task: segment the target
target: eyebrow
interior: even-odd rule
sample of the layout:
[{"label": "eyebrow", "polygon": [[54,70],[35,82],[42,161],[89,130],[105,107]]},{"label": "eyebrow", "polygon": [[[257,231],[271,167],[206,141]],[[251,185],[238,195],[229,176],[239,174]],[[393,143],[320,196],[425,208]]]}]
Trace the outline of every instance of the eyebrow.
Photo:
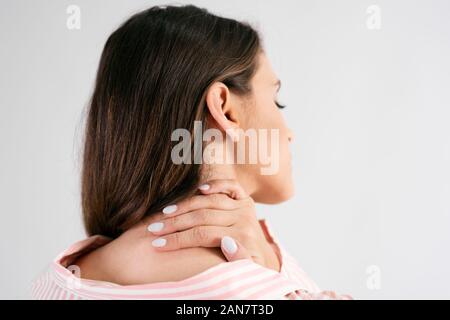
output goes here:
[{"label": "eyebrow", "polygon": [[281,87],[281,82],[279,79],[273,84],[278,87],[277,89],[277,93],[280,89]]}]

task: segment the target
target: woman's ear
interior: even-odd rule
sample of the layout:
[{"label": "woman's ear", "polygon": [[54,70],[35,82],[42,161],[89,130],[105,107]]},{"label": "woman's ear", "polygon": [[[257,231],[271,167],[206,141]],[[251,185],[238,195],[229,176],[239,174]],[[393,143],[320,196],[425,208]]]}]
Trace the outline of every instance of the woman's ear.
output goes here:
[{"label": "woman's ear", "polygon": [[206,103],[211,116],[214,119],[218,126],[218,129],[222,130],[230,135],[232,139],[237,140],[238,134],[237,130],[239,126],[237,118],[236,104],[232,100],[231,94],[228,88],[224,83],[220,82],[214,82],[209,88],[206,95]]}]

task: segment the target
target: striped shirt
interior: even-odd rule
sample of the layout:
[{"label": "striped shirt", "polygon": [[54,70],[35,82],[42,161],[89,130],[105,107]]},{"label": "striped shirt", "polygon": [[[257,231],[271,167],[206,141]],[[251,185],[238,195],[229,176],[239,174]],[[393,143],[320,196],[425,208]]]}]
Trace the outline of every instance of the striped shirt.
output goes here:
[{"label": "striped shirt", "polygon": [[278,252],[281,268],[279,272],[262,266],[249,259],[242,259],[230,262],[222,262],[200,273],[180,281],[160,282],[138,285],[121,285],[109,282],[85,279],[79,277],[77,267],[70,264],[78,255],[94,249],[112,240],[100,235],[95,235],[74,244],[57,256],[46,270],[31,285],[31,295],[33,299],[81,300],[86,299],[150,299],[219,300],[232,299],[253,300],[264,299],[273,300],[286,299],[295,300],[328,299],[349,300],[353,298],[349,295],[339,295],[332,291],[322,291],[318,286],[303,270],[274,235],[273,230],[265,219],[259,219],[260,225]]}]

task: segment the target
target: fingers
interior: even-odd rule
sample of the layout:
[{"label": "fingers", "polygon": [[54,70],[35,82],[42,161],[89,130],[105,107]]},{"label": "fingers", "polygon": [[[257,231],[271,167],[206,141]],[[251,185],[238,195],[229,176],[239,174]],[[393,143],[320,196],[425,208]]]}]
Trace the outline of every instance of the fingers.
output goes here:
[{"label": "fingers", "polygon": [[194,195],[184,200],[179,203],[170,205],[163,208],[162,213],[158,213],[161,217],[172,216],[176,216],[191,211],[202,209],[209,209],[232,210],[238,209],[242,204],[234,200],[246,200],[251,199],[236,180],[228,179],[221,179],[219,180],[212,180],[205,184],[199,186],[199,191],[203,195]]},{"label": "fingers", "polygon": [[162,211],[162,218],[168,217],[172,217],[176,216],[192,211],[203,209],[231,210],[239,208],[240,204],[235,201],[225,194],[215,193],[213,194],[199,195],[195,195],[182,201],[177,204],[172,205],[165,207]]},{"label": "fingers", "polygon": [[202,194],[223,193],[236,200],[248,198],[247,194],[241,186],[236,180],[228,179],[221,179],[219,180],[212,180],[200,186],[199,185],[199,190]]},{"label": "fingers", "polygon": [[206,209],[201,209],[182,214],[181,214],[155,222],[149,225],[147,229],[154,234],[159,235],[163,235],[192,228],[198,226],[204,225],[227,226],[227,227],[233,225],[237,219],[237,215],[231,214],[227,211]]},{"label": "fingers", "polygon": [[155,249],[159,251],[168,251],[193,247],[221,247],[221,238],[225,235],[230,234],[230,228],[226,227],[210,226],[199,226],[183,231],[173,233],[162,236],[152,241],[152,244]]},{"label": "fingers", "polygon": [[[242,212],[247,212],[252,213],[253,200],[246,193],[236,180],[220,179],[222,180],[212,180],[198,188],[202,195],[195,195],[176,204],[167,207],[163,209],[162,219],[149,225],[147,230],[160,237],[151,242],[156,250],[168,251],[192,247],[221,247],[221,240],[224,235],[230,235],[234,232],[234,239],[238,238],[244,232],[242,228],[235,230],[237,228],[230,228],[236,223],[238,219],[242,219]],[[229,256],[232,259],[240,258],[248,255],[246,249],[241,246],[237,255]],[[243,237],[247,237],[246,233]]]},{"label": "fingers", "polygon": [[233,238],[229,236],[224,236],[221,240],[221,248],[223,253],[229,262],[241,259],[252,259],[252,258],[249,252],[239,242]]}]

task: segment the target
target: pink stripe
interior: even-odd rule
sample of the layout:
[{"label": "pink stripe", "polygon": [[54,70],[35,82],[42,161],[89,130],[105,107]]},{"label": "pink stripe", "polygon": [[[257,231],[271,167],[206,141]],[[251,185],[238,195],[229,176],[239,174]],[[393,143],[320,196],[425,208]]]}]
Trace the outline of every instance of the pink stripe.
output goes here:
[{"label": "pink stripe", "polygon": [[278,289],[284,287],[284,286],[289,284],[289,282],[287,281],[282,282],[280,281],[253,294],[248,297],[247,299],[251,300],[254,299],[256,300],[265,295],[269,293],[275,289]]},{"label": "pink stripe", "polygon": [[[37,281],[32,289],[32,295],[39,299],[66,299],[70,300],[95,299],[171,299],[175,298],[192,299],[214,299],[218,300],[231,298],[242,299],[257,299],[265,296],[271,292],[276,295],[280,294],[280,299],[299,299],[303,298],[294,292],[286,293],[282,297],[280,293],[290,291],[293,285],[297,285],[299,289],[307,287],[308,291],[319,288],[300,267],[295,259],[288,254],[274,235],[271,226],[262,218],[262,225],[279,250],[281,261],[281,272],[275,274],[270,270],[248,259],[243,259],[232,262],[223,262],[193,276],[180,281],[160,282],[138,285],[129,285],[123,286],[109,282],[81,279],[82,288],[78,289],[69,289],[67,281],[76,277],[60,263],[71,263],[65,258],[71,253],[77,252],[90,244],[97,246],[110,241],[106,238],[94,236],[74,244],[56,258],[51,266],[49,271]],[[241,272],[240,268],[251,265],[255,269]],[[166,289],[174,291],[168,293],[156,293],[156,291]],[[103,288],[105,292],[95,292],[95,288]],[[195,289],[189,286],[204,286]],[[109,288],[119,293],[108,292]],[[263,275],[264,279],[255,279]],[[246,290],[251,291],[245,296]],[[227,274],[237,272],[239,274]],[[241,281],[250,282],[245,284]]]},{"label": "pink stripe", "polygon": [[59,287],[58,288],[58,293],[54,296],[54,300],[63,300],[61,299],[65,290]]},{"label": "pink stripe", "polygon": [[50,300],[51,296],[52,293],[54,289],[54,285],[51,283],[49,283],[49,288],[46,294],[45,299],[46,300]]},{"label": "pink stripe", "polygon": [[[310,291],[314,292],[318,292],[321,291],[320,287],[309,277],[303,272],[303,276],[301,276],[301,280],[306,282],[306,283],[308,287],[307,289]],[[297,272],[299,271],[294,271]]]},{"label": "pink stripe", "polygon": [[64,300],[64,298],[66,290],[62,289],[64,288],[59,288],[59,293],[56,299],[59,300]]},{"label": "pink stripe", "polygon": [[41,292],[40,297],[43,301],[44,300],[47,294],[50,289],[50,283],[48,279],[48,273],[45,275],[45,279],[43,284],[44,286],[42,293]]},{"label": "pink stripe", "polygon": [[41,300],[42,298],[42,294],[44,293],[45,285],[45,281],[44,283],[42,279],[41,280],[39,284],[39,289],[37,293],[36,291],[36,298],[37,300]]},{"label": "pink stripe", "polygon": [[32,299],[37,299],[38,293],[41,288],[41,283],[39,281],[35,281],[33,284],[33,288],[34,287],[32,291]]},{"label": "pink stripe", "polygon": [[304,270],[300,268],[293,258],[287,255],[286,257],[289,262],[287,266],[287,269],[296,276],[297,276],[304,286],[305,284],[308,286],[308,290],[312,291],[316,291],[319,289],[317,285],[313,282],[311,280]]},{"label": "pink stripe", "polygon": [[56,300],[58,299],[61,292],[61,289],[57,286],[55,284],[55,286],[54,290],[50,299],[52,300]]},{"label": "pink stripe", "polygon": [[47,297],[47,300],[52,300],[54,296],[57,291],[58,288],[57,287],[54,283],[52,283],[51,288]]},{"label": "pink stripe", "polygon": [[[238,294],[247,289],[275,279],[280,277],[279,275],[275,274],[274,274],[269,277],[260,280],[255,282],[249,283],[243,286],[241,286],[226,293],[219,295],[214,296],[209,299],[213,299],[218,300],[229,299],[235,297],[239,297],[240,300],[241,298]],[[248,300],[248,297],[244,298]]]},{"label": "pink stripe", "polygon": [[[105,299],[106,294],[98,294],[96,295],[92,292],[86,290],[80,289],[70,289],[66,286],[68,282],[64,279],[57,277],[55,277],[54,282],[54,284],[65,291],[67,291],[67,295],[69,295],[66,299],[66,300],[70,300],[91,299]],[[59,283],[57,282],[60,281]]]},{"label": "pink stripe", "polygon": [[51,289],[51,284],[47,282],[45,285],[45,289],[41,295],[41,300],[46,300],[47,297],[49,292]]},{"label": "pink stripe", "polygon": [[287,266],[286,271],[288,274],[289,278],[291,278],[303,286],[307,285],[303,279],[303,276],[299,274],[296,270],[289,267],[288,268]]},{"label": "pink stripe", "polygon": [[[106,293],[97,293],[83,289],[77,291],[83,294],[87,294],[94,298],[103,298],[108,297],[118,299],[125,299],[131,297],[137,299],[141,298],[152,299],[166,299],[182,297],[186,299],[193,298],[195,299],[195,295],[205,293],[211,292],[224,286],[231,282],[236,283],[244,279],[248,279],[248,276],[255,276],[267,272],[267,268],[262,268],[255,270],[251,270],[223,280],[218,283],[203,288],[186,291],[182,291],[183,287],[175,287],[180,289],[180,291],[164,294],[153,294],[149,293],[139,294],[128,294],[125,292],[124,294]],[[269,277],[258,281],[254,281],[245,285],[230,290],[219,295],[209,297],[206,295],[203,299],[224,299],[232,297],[239,294],[240,292],[253,286],[261,284],[269,280],[272,280],[278,277],[282,278],[282,276],[277,273]],[[203,277],[205,281],[198,281],[192,284],[199,284],[213,280],[214,276],[218,273],[217,271]],[[280,284],[276,284],[273,286],[280,286]],[[259,292],[255,294],[264,294]],[[191,278],[191,282],[193,282]]]},{"label": "pink stripe", "polygon": [[[119,299],[123,299],[132,297],[138,299],[138,298],[155,299],[167,299],[174,298],[183,297],[187,299],[198,294],[207,293],[216,290],[225,286],[230,283],[236,283],[242,280],[252,278],[268,271],[263,268],[259,268],[261,269],[256,269],[234,275],[219,282],[197,289],[189,290],[185,291],[181,288],[177,291],[169,293],[154,293],[132,294],[127,294],[125,291],[123,294],[107,293],[101,293],[101,296],[105,297],[106,296],[112,298]],[[211,276],[203,281],[199,281],[193,284],[206,284],[210,281],[214,279],[214,276]],[[86,290],[80,288],[79,292],[88,293],[92,295],[96,295],[96,293]],[[252,283],[248,284],[252,286]]]},{"label": "pink stripe", "polygon": [[293,281],[300,285],[302,288],[307,289],[309,290],[308,285],[300,278],[296,275],[291,273],[289,278]]},{"label": "pink stripe", "polygon": [[56,286],[56,288],[52,298],[52,300],[60,300],[60,298],[62,294],[63,290],[60,287]]},{"label": "pink stripe", "polygon": [[51,279],[49,279],[49,290],[47,292],[47,296],[46,294],[45,300],[51,300],[54,293],[57,288],[57,287]]},{"label": "pink stripe", "polygon": [[36,290],[38,289],[38,283],[34,282],[32,283],[31,294],[31,299],[35,299]]},{"label": "pink stripe", "polygon": [[[231,262],[226,262],[220,263],[198,274],[188,278],[184,280],[178,281],[158,283],[145,284],[141,285],[128,285],[124,286],[107,283],[113,288],[118,288],[126,290],[128,289],[132,290],[141,289],[156,289],[177,288],[181,288],[185,286],[188,286],[202,282],[207,281],[215,277],[219,274],[223,274],[225,269],[228,271],[236,269],[237,266],[244,266],[255,263],[248,259],[241,259]],[[65,278],[74,276],[72,273],[63,267],[57,264],[54,265],[54,270]],[[81,279],[82,283],[86,283],[89,287],[89,280]],[[93,281],[97,283],[101,281],[99,281]]]},{"label": "pink stripe", "polygon": [[38,286],[38,288],[36,290],[35,294],[35,298],[36,300],[40,299],[40,296],[43,289],[43,286],[42,275],[36,282]]}]

